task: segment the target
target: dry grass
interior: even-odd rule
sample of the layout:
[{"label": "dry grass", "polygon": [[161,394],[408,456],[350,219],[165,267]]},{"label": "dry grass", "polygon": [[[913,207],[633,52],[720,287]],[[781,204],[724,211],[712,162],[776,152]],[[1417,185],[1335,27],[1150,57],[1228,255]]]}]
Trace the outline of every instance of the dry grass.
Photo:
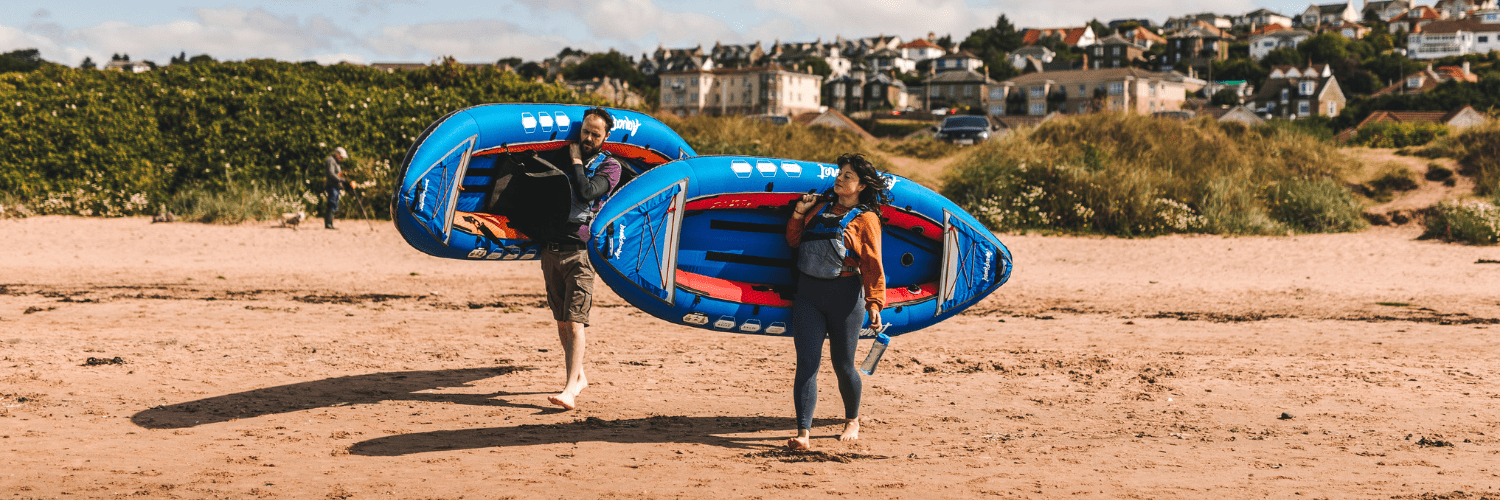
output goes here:
[{"label": "dry grass", "polygon": [[1206,119],[1182,122],[1129,114],[1097,114],[1061,119],[984,144],[959,159],[945,181],[944,193],[999,230],[1051,229],[1072,232],[1137,235],[1195,232],[1222,234],[1276,234],[1288,231],[1309,232],[1348,231],[1365,227],[1353,195],[1339,185],[1351,161],[1326,140],[1291,127],[1249,127]]}]

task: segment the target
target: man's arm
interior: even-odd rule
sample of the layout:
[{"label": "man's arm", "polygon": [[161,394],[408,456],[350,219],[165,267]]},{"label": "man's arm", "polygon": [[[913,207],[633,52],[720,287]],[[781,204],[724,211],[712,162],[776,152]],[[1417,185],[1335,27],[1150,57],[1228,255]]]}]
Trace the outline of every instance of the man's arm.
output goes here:
[{"label": "man's arm", "polygon": [[327,177],[340,178],[342,177],[341,167],[333,156],[331,155],[326,158]]},{"label": "man's arm", "polygon": [[616,158],[606,157],[592,176],[588,175],[584,164],[577,162],[573,163],[574,177],[578,182],[578,193],[581,199],[590,201],[598,199],[609,193],[620,178],[621,166]]}]

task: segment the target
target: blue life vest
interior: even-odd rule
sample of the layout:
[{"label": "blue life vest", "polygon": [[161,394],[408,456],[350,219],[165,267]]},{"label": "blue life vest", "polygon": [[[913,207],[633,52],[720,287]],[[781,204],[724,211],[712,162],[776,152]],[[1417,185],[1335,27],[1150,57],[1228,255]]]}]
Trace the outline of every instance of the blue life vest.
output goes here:
[{"label": "blue life vest", "polygon": [[[587,225],[599,208],[601,208],[613,191],[606,193],[597,200],[582,200],[578,194],[578,186],[589,179],[571,179],[570,192],[571,202],[567,220],[571,223]],[[602,151],[585,161],[585,172],[588,177],[592,177],[608,156],[608,154]]]},{"label": "blue life vest", "polygon": [[817,278],[826,279],[839,278],[843,272],[857,272],[858,268],[844,265],[844,260],[849,254],[843,239],[844,229],[864,211],[857,206],[841,216],[830,213],[829,208],[834,204],[829,202],[806,224],[799,247],[798,267],[801,272]]}]

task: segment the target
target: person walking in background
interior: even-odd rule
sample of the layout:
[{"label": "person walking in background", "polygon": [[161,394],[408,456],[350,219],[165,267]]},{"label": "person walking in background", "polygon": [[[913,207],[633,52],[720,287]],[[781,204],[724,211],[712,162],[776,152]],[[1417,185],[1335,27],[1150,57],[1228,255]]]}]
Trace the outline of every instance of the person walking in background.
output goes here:
[{"label": "person walking in background", "polygon": [[566,382],[563,392],[548,398],[550,402],[567,410],[576,408],[576,397],[588,384],[584,369],[585,333],[593,298],[594,272],[587,253],[588,227],[593,215],[601,206],[605,196],[614,190],[620,179],[622,168],[620,162],[603,151],[603,144],[614,124],[614,119],[603,107],[586,110],[581,124],[579,141],[569,145],[562,170],[570,180],[572,203],[562,234],[541,242],[540,257],[548,304],[556,322],[565,357]]},{"label": "person walking in background", "polygon": [[825,335],[830,341],[831,359],[844,404],[846,422],[840,441],[850,441],[858,438],[862,382],[854,361],[859,332],[867,313],[871,327],[881,325],[880,312],[885,303],[885,279],[882,264],[880,206],[890,202],[887,182],[861,154],[846,154],[838,157],[839,172],[834,184],[834,198],[820,202],[819,195],[807,194],[799,200],[788,223],[785,236],[789,245],[798,249],[798,288],[793,300],[792,323],[796,360],[793,394],[798,429],[797,436],[789,439],[786,446],[795,450],[810,449],[810,431],[817,399],[816,379]]},{"label": "person walking in background", "polygon": [[326,229],[335,229],[333,221],[338,210],[343,188],[347,185],[348,181],[342,170],[339,161],[343,161],[349,158],[347,151],[342,147],[336,147],[331,155],[326,158],[325,163],[326,168],[325,185],[326,203],[324,216]]}]

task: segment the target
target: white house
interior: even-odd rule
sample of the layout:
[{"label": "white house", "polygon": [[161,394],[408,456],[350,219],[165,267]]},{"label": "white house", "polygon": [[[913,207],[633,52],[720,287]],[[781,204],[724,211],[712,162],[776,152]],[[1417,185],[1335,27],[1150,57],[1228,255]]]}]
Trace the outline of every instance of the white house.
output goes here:
[{"label": "white house", "polygon": [[1300,23],[1304,26],[1314,27],[1323,24],[1338,26],[1344,23],[1357,23],[1361,20],[1359,9],[1354,8],[1352,0],[1344,3],[1328,4],[1319,5],[1314,3],[1300,16]]},{"label": "white house", "polygon": [[1258,61],[1273,51],[1282,48],[1296,48],[1299,44],[1313,36],[1311,32],[1301,29],[1288,29],[1279,25],[1271,25],[1250,35],[1249,42],[1249,50],[1251,58]]},{"label": "white house", "polygon": [[1500,50],[1500,11],[1492,10],[1476,11],[1474,16],[1462,19],[1434,21],[1426,25],[1420,33],[1412,33],[1408,39],[1408,57],[1415,59],[1435,59],[1449,56],[1479,53],[1487,53],[1493,50]]},{"label": "white house", "polygon": [[899,48],[905,58],[917,62],[937,58],[946,55],[947,51],[940,46],[927,39],[918,38],[902,45]]},{"label": "white house", "polygon": [[1251,29],[1256,29],[1273,24],[1279,24],[1283,26],[1292,26],[1293,22],[1292,18],[1286,16],[1267,9],[1261,9],[1241,15],[1235,18],[1235,26],[1247,26]]}]

